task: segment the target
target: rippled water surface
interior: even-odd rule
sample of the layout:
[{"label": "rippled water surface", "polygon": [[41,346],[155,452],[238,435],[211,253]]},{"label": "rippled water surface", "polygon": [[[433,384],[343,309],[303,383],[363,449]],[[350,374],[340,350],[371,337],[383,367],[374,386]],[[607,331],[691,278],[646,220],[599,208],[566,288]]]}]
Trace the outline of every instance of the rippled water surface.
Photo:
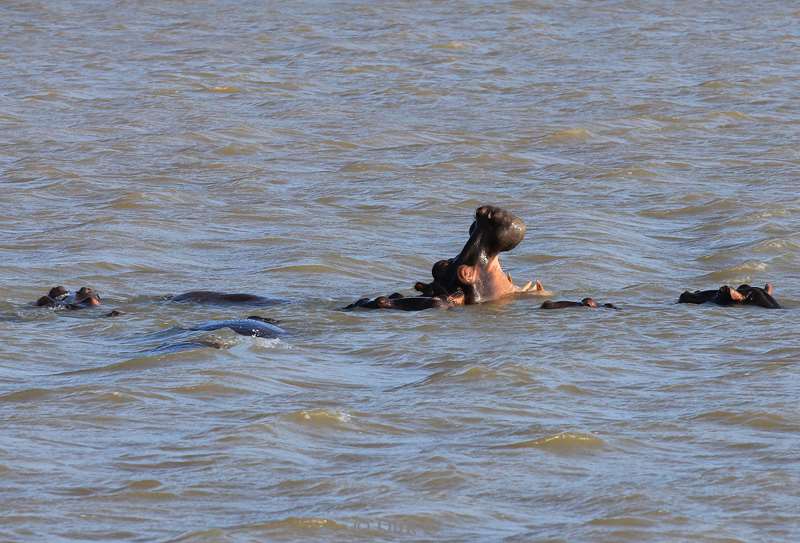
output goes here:
[{"label": "rippled water surface", "polygon": [[[108,2],[8,1],[0,4],[0,343],[0,539],[4,541],[713,541],[800,541],[800,343],[798,339],[800,212],[800,7],[794,2],[507,1],[503,2]],[[475,208],[487,202],[508,208],[528,222],[528,238],[503,261],[518,282],[539,278],[558,300],[593,297],[620,305],[623,311],[540,311],[538,298],[423,313],[338,311],[358,297],[409,291],[437,259],[454,256],[463,244]],[[773,282],[782,310],[673,305],[681,290]],[[104,297],[104,308],[73,312],[32,308],[30,303],[57,284],[96,287]],[[191,332],[188,327],[252,314],[278,319],[289,334],[279,339],[248,338],[229,331]],[[273,305],[238,307],[171,303],[164,296],[196,288],[255,293],[276,299]]]}]

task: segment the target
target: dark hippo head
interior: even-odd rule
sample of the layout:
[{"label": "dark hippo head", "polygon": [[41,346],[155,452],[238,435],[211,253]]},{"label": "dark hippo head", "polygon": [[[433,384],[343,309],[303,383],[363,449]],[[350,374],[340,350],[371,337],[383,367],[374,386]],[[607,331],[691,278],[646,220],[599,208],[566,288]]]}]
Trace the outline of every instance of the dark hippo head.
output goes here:
[{"label": "dark hippo head", "polygon": [[693,291],[695,292],[686,291],[681,294],[677,303],[701,304],[711,302],[719,305],[726,306],[737,304],[750,305],[754,305],[767,308],[780,309],[780,304],[773,298],[774,288],[771,283],[767,283],[763,288],[755,287],[745,284],[741,285],[735,289],[727,285],[721,286],[718,290]]},{"label": "dark hippo head", "polygon": [[44,307],[76,309],[101,305],[101,300],[98,294],[90,287],[83,287],[75,293],[71,293],[62,286],[58,286],[51,289],[47,295],[42,297],[37,300],[36,305],[40,307]]},{"label": "dark hippo head", "polygon": [[523,240],[526,230],[524,222],[512,213],[498,207],[488,205],[479,207],[475,213],[475,218],[469,230],[470,237],[457,257],[437,262],[432,268],[433,282],[428,284],[419,283],[414,286],[426,296],[436,296],[445,297],[452,303],[474,304],[494,300],[521,290],[513,284],[510,275],[503,271],[499,259],[499,254],[513,249]]}]

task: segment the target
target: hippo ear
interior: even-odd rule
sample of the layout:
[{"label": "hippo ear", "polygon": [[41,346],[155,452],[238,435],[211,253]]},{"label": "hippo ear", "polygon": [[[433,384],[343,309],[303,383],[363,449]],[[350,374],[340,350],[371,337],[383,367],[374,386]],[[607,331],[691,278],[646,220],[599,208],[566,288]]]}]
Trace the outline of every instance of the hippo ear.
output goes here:
[{"label": "hippo ear", "polygon": [[475,266],[468,266],[463,264],[458,266],[457,271],[457,277],[459,281],[463,284],[467,285],[471,285],[475,283],[477,278],[477,272]]}]

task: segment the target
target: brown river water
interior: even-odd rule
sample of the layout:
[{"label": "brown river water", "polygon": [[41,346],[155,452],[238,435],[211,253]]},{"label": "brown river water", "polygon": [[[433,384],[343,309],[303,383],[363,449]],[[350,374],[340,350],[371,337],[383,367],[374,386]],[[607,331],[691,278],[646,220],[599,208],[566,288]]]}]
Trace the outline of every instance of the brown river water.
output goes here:
[{"label": "brown river water", "polygon": [[[800,271],[800,4],[792,1],[508,1],[499,2],[9,1],[0,8],[0,541],[244,542],[249,541],[551,541],[789,542],[800,540]],[[503,259],[518,283],[538,278],[562,300],[592,295],[623,310],[539,311],[540,298],[421,313],[338,311],[358,297],[409,291],[435,261],[458,253],[478,204],[507,207],[528,222],[527,239]],[[675,305],[681,290],[772,282],[784,310]],[[276,318],[290,334],[278,340],[185,330],[201,323],[251,314]],[[57,284],[94,287],[104,296],[105,308],[74,312],[32,308],[30,303]],[[166,301],[166,295],[196,289],[254,293],[277,299],[268,307],[207,306]],[[102,318],[113,307],[124,315]]]}]

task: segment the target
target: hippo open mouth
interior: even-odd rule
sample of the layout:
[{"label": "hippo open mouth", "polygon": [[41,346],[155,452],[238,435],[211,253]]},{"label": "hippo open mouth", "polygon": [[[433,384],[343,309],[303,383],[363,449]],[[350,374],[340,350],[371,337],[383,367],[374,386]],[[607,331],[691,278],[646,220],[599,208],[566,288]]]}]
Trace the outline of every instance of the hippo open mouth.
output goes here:
[{"label": "hippo open mouth", "polygon": [[514,293],[523,292],[544,292],[541,283],[528,283],[522,287],[515,286],[510,275],[504,272],[500,263],[499,254],[513,249],[523,240],[526,232],[525,223],[512,213],[498,207],[486,205],[478,208],[475,213],[475,218],[469,229],[469,238],[459,254],[454,258],[437,261],[432,268],[433,281],[429,283],[418,282],[415,286],[422,296],[406,297],[399,294],[373,299],[361,299],[346,308],[388,308],[414,310],[453,305],[475,304],[495,300]]},{"label": "hippo open mouth", "polygon": [[499,258],[499,253],[509,251],[518,245],[524,238],[526,231],[525,223],[511,212],[492,206],[483,206],[476,209],[475,218],[469,229],[470,237],[457,257],[437,262],[432,269],[433,282],[428,284],[418,284],[414,286],[425,295],[447,295],[452,303],[475,304],[496,299],[521,290],[513,284],[511,277],[503,271]]}]

